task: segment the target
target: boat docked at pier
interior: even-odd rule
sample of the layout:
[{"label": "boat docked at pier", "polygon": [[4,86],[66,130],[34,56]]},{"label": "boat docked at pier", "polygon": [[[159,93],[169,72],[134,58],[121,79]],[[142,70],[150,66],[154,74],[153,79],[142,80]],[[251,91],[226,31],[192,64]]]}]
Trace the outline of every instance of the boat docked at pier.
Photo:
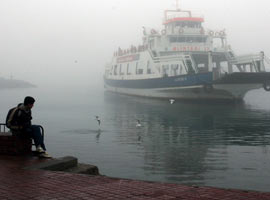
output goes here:
[{"label": "boat docked at pier", "polygon": [[112,60],[105,68],[104,81],[104,87],[109,91],[123,94],[150,97],[159,98],[194,100],[242,100],[247,92],[254,89],[264,88],[266,91],[270,91],[270,73],[266,69],[270,61],[262,52],[250,55],[243,55],[237,56],[230,46],[227,42],[227,35],[225,30],[217,30],[205,29],[203,26],[204,18],[200,16],[195,16],[189,11],[179,9],[178,7],[174,10],[165,10],[164,15],[163,29],[161,30],[143,28],[143,45],[133,46],[127,49],[118,48],[118,50],[114,52]]}]

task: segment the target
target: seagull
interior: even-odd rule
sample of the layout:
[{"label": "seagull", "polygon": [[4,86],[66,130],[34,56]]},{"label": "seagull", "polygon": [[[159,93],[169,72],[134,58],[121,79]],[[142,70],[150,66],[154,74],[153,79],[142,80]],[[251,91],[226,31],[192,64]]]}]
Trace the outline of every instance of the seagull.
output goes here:
[{"label": "seagull", "polygon": [[100,127],[100,125],[101,121],[99,117],[100,116],[95,116],[97,121]]},{"label": "seagull", "polygon": [[137,120],[136,128],[137,127],[141,127],[141,125],[140,120]]},{"label": "seagull", "polygon": [[172,104],[176,101],[173,99],[168,100],[170,101],[170,104]]}]

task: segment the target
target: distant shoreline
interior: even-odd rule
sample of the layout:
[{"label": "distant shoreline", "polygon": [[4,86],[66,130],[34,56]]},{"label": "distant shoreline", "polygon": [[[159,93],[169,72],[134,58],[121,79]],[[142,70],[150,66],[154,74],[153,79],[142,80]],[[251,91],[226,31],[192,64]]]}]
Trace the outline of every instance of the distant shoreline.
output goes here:
[{"label": "distant shoreline", "polygon": [[20,80],[11,79],[7,79],[0,77],[0,89],[8,89],[25,88],[33,88],[37,86],[33,84],[26,81]]}]

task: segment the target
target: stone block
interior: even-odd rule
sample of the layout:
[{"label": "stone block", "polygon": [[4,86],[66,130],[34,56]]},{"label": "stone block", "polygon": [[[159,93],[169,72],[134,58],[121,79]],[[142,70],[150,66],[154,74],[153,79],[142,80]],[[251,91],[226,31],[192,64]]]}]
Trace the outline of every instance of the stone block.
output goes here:
[{"label": "stone block", "polygon": [[66,156],[61,158],[48,160],[47,162],[41,163],[37,165],[27,168],[28,169],[41,169],[55,171],[64,171],[71,168],[76,167],[78,163],[78,159],[75,157],[70,156]]}]

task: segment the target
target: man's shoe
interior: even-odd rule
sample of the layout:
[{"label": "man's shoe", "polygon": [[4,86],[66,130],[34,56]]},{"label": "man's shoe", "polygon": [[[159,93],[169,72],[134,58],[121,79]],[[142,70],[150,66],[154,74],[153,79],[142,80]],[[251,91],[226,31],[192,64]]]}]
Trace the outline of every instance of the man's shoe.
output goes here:
[{"label": "man's shoe", "polygon": [[36,148],[36,152],[39,153],[45,153],[45,151],[41,148],[43,147],[39,146]]},{"label": "man's shoe", "polygon": [[52,156],[51,156],[46,152],[42,153],[38,156],[41,158],[52,158]]}]

